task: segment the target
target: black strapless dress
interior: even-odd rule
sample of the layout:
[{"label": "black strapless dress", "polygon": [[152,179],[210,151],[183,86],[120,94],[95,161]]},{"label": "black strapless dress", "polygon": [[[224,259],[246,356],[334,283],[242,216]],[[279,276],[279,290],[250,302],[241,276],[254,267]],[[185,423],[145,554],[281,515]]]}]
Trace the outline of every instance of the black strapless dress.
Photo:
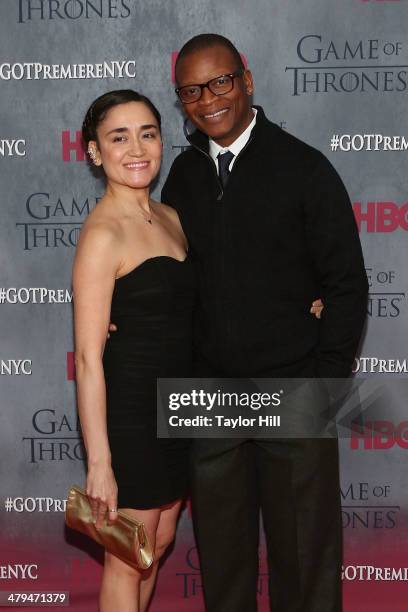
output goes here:
[{"label": "black strapless dress", "polygon": [[118,507],[142,509],[159,507],[185,496],[188,490],[189,440],[158,439],[156,433],[156,378],[161,377],[191,377],[192,359],[192,316],[195,297],[195,278],[192,261],[188,254],[184,262],[165,256],[151,257],[124,276],[116,280],[112,300],[111,319],[119,328],[106,343],[103,360],[107,391],[107,422],[113,469],[118,485]]}]

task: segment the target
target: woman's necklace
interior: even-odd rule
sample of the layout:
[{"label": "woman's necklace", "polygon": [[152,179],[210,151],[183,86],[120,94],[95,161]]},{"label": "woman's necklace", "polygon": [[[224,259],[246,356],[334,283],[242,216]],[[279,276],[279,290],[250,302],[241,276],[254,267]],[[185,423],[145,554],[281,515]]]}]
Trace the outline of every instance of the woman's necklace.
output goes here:
[{"label": "woman's necklace", "polygon": [[143,212],[142,213],[142,209],[138,209],[138,211],[137,211],[143,218],[145,222],[150,224],[151,226],[152,224],[152,211],[149,203],[149,216],[145,216],[147,215]]}]

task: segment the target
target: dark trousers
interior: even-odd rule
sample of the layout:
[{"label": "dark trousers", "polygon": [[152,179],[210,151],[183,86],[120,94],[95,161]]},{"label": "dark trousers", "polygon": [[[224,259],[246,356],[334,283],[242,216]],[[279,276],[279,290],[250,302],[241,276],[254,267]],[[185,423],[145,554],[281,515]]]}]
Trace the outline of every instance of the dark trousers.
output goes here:
[{"label": "dark trousers", "polygon": [[[342,612],[341,584],[342,536],[338,444],[336,439],[271,439],[267,440],[202,439],[192,442],[192,503],[194,527],[201,566],[206,612],[255,612],[257,608],[256,598],[258,575],[259,518],[262,513],[268,557],[270,605],[272,612]],[[201,370],[202,375],[211,376],[211,372]]]},{"label": "dark trousers", "polygon": [[207,612],[252,612],[257,610],[256,597],[258,566],[259,514],[261,509],[268,554],[270,601],[272,612],[341,612],[341,519],[337,440],[227,440],[199,440],[194,442],[192,490],[193,516],[202,572],[206,608]]}]

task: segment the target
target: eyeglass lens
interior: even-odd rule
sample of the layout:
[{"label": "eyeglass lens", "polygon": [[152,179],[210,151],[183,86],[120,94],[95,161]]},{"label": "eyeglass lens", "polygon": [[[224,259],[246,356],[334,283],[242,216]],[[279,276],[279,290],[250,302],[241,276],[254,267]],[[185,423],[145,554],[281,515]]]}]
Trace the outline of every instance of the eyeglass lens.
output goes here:
[{"label": "eyeglass lens", "polygon": [[[215,95],[221,95],[227,93],[232,90],[233,78],[227,75],[225,75],[213,79],[209,81],[207,85],[209,90]],[[192,102],[197,100],[201,97],[202,93],[202,85],[192,85],[184,87],[179,90],[179,95],[183,102]]]}]

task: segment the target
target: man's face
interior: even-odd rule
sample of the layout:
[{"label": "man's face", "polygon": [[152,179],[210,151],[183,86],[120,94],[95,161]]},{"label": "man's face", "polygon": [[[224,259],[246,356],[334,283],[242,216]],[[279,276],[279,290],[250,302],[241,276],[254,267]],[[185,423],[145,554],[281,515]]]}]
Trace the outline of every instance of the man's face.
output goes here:
[{"label": "man's face", "polygon": [[[253,84],[251,72],[247,69],[242,76],[235,77],[233,88],[229,93],[218,96],[209,91],[207,87],[203,89],[201,97],[197,102],[183,105],[186,114],[199,130],[206,134],[221,146],[226,147],[236,140],[249,124],[254,116],[250,104],[250,96],[253,91]],[[239,69],[230,51],[222,46],[214,46],[190,54],[180,61],[177,67],[176,79],[179,87],[195,84],[205,83],[210,80],[221,75],[234,73]]]}]

